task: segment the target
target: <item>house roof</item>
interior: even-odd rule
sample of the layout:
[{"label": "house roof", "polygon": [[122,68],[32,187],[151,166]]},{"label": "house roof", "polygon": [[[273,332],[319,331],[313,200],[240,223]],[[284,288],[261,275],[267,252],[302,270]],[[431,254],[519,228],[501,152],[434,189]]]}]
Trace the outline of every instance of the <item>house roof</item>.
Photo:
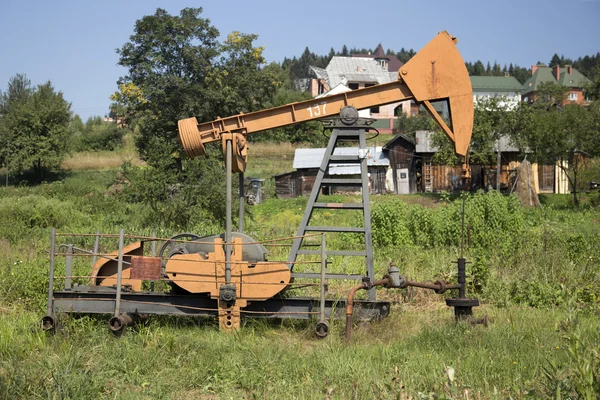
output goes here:
[{"label": "house roof", "polygon": [[505,76],[471,76],[470,78],[473,92],[520,92],[523,86],[512,76],[503,77]]},{"label": "house roof", "polygon": [[[296,149],[293,164],[294,169],[320,168],[326,149],[324,148],[313,148],[311,149]],[[389,160],[382,151],[382,147],[369,147],[365,150],[367,159],[367,166],[389,166]],[[354,164],[340,164],[332,163],[329,167],[329,175],[351,175],[360,173],[360,165]],[[355,147],[347,148],[336,148],[333,155],[359,155],[359,149]]]},{"label": "house roof", "polygon": [[[352,82],[375,83],[380,84],[390,82],[390,73],[382,68],[373,58],[349,57],[333,56],[325,70],[330,87],[336,87],[339,83]],[[322,80],[322,69],[317,69],[311,66],[311,71]]]},{"label": "house roof", "polygon": [[405,64],[394,55],[387,55],[384,50],[380,42],[374,54],[352,54],[352,57],[370,58],[377,59],[386,59],[388,62],[388,72],[392,72],[397,73],[400,68]]},{"label": "house roof", "polygon": [[414,145],[416,144],[415,140],[414,140],[410,137],[402,133],[400,133],[395,135],[392,139],[383,145],[382,149],[385,150],[389,150],[391,147],[397,140],[402,139]]},{"label": "house roof", "polygon": [[569,74],[566,67],[560,69],[560,79],[557,80],[553,73],[553,68],[543,66],[539,66],[533,74],[523,85],[522,94],[526,94],[538,90],[541,83],[546,82],[552,82],[569,87],[578,88],[582,88],[591,81],[574,68],[571,68],[572,74]]}]

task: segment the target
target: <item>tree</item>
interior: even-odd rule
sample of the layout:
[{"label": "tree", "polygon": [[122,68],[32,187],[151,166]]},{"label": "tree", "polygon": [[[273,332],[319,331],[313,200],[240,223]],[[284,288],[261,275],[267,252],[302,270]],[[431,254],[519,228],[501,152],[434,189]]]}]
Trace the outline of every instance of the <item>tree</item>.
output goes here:
[{"label": "tree", "polygon": [[485,68],[483,64],[479,59],[473,66],[473,75],[476,76],[483,76],[485,73]]},{"label": "tree", "polygon": [[561,58],[555,53],[552,58],[549,64],[550,69],[551,68],[555,66],[561,66]]},{"label": "tree", "polygon": [[434,131],[438,128],[434,120],[425,112],[420,113],[414,116],[409,116],[404,113],[399,108],[397,123],[398,132],[402,133],[414,139],[415,137],[415,132],[418,130],[425,130]]},{"label": "tree", "polygon": [[585,97],[593,101],[600,102],[600,64],[596,66],[593,76],[595,77],[584,89]]},{"label": "tree", "polygon": [[575,104],[570,104],[563,107],[557,106],[546,108],[538,106],[531,106],[531,122],[528,129],[521,131],[522,141],[532,152],[533,159],[539,163],[555,165],[564,171],[572,189],[574,204],[578,206],[578,176],[584,166],[584,158],[600,155],[600,144],[597,139],[597,133],[600,126],[600,114],[596,107],[585,108]]},{"label": "tree", "polygon": [[123,145],[123,128],[119,128],[116,122],[110,122],[104,121],[102,117],[98,116],[88,118],[84,126],[78,114],[70,122],[69,128],[72,133],[72,140],[74,144],[74,150],[79,151],[94,151],[105,150],[112,151]]},{"label": "tree", "polygon": [[11,171],[21,174],[31,171],[33,180],[38,181],[45,179],[48,173],[57,170],[67,154],[69,150],[68,144],[70,133],[68,126],[71,116],[70,104],[64,98],[62,92],[56,92],[49,81],[32,89],[30,81],[24,75],[19,74],[9,80],[7,92],[1,95],[0,114],[2,129],[1,145],[5,152],[5,162],[9,162]]},{"label": "tree", "polygon": [[[218,40],[219,32],[207,19],[201,18],[202,8],[185,8],[177,15],[171,15],[162,9],[137,21],[130,41],[118,49],[119,65],[126,67],[129,74],[119,79],[119,90],[111,97],[119,106],[128,125],[136,127],[136,144],[147,165],[144,171],[127,168],[131,183],[129,196],[150,206],[153,212],[150,218],[181,228],[206,220],[222,223],[225,210],[224,187],[224,175],[221,162],[215,160],[187,159],[177,141],[177,120],[195,115],[199,121],[210,121],[222,116],[257,110],[270,102],[281,83],[270,68],[264,68],[263,48],[253,46],[256,36],[233,31],[222,44]],[[217,153],[217,146],[209,146],[209,153]]]},{"label": "tree", "polygon": [[547,81],[541,83],[535,93],[536,98],[535,100],[539,103],[538,106],[547,107],[551,105],[562,105],[566,99],[568,91],[568,87],[561,85],[555,83],[551,81]]},{"label": "tree", "polygon": [[[473,128],[469,151],[469,162],[473,164],[492,165],[497,163],[497,146],[499,139],[503,136],[513,137],[530,124],[524,124],[524,111],[520,104],[513,107],[509,106],[508,100],[504,97],[479,98],[475,107]],[[454,147],[445,134],[438,132],[434,138],[434,144],[441,148],[435,156],[435,161],[448,165],[454,165],[459,161],[454,152]],[[485,174],[489,171],[484,169]]]}]

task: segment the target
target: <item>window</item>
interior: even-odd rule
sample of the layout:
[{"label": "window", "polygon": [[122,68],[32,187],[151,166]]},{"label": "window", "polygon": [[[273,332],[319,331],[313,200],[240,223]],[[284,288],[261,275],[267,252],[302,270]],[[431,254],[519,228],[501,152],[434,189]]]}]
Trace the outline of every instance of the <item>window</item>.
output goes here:
[{"label": "window", "polygon": [[359,84],[357,83],[349,83],[348,86],[349,89],[353,90],[357,90],[359,88]]},{"label": "window", "polygon": [[578,99],[578,93],[574,93],[572,92],[568,94],[568,100],[573,101],[577,101]]}]

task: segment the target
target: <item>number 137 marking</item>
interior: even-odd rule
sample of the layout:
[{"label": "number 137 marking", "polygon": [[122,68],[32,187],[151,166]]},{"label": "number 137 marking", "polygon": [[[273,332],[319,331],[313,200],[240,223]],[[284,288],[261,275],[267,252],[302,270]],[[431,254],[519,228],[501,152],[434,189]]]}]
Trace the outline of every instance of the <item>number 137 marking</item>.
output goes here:
[{"label": "number 137 marking", "polygon": [[310,117],[323,115],[326,114],[326,107],[327,103],[326,102],[322,102],[322,103],[313,105],[308,107],[307,109],[310,113]]}]

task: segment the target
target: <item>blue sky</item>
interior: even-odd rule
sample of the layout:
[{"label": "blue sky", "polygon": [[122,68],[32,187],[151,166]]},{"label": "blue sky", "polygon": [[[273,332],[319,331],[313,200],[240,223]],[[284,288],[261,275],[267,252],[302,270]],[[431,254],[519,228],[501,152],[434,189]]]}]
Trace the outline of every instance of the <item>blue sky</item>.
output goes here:
[{"label": "blue sky", "polygon": [[258,44],[264,46],[267,61],[282,61],[284,57],[299,56],[307,45],[315,53],[326,54],[331,47],[339,51],[345,43],[348,47],[374,47],[381,42],[386,49],[413,48],[417,51],[442,29],[459,38],[459,50],[466,61],[513,63],[528,67],[540,60],[547,63],[555,52],[571,59],[600,52],[600,0],[447,1],[405,1],[401,0],[353,1],[218,0],[200,2],[189,0],[102,1],[66,0],[57,1],[0,0],[0,90],[5,90],[9,78],[17,73],[25,73],[35,85],[51,79],[56,89],[63,91],[73,110],[85,119],[92,115],[104,115],[108,110],[110,94],[116,90],[116,80],[127,72],[116,64],[118,60],[115,50],[128,41],[136,20],[155,11],[159,6],[176,15],[184,7],[204,7],[203,17],[208,18],[223,36],[234,30],[259,35]]}]

